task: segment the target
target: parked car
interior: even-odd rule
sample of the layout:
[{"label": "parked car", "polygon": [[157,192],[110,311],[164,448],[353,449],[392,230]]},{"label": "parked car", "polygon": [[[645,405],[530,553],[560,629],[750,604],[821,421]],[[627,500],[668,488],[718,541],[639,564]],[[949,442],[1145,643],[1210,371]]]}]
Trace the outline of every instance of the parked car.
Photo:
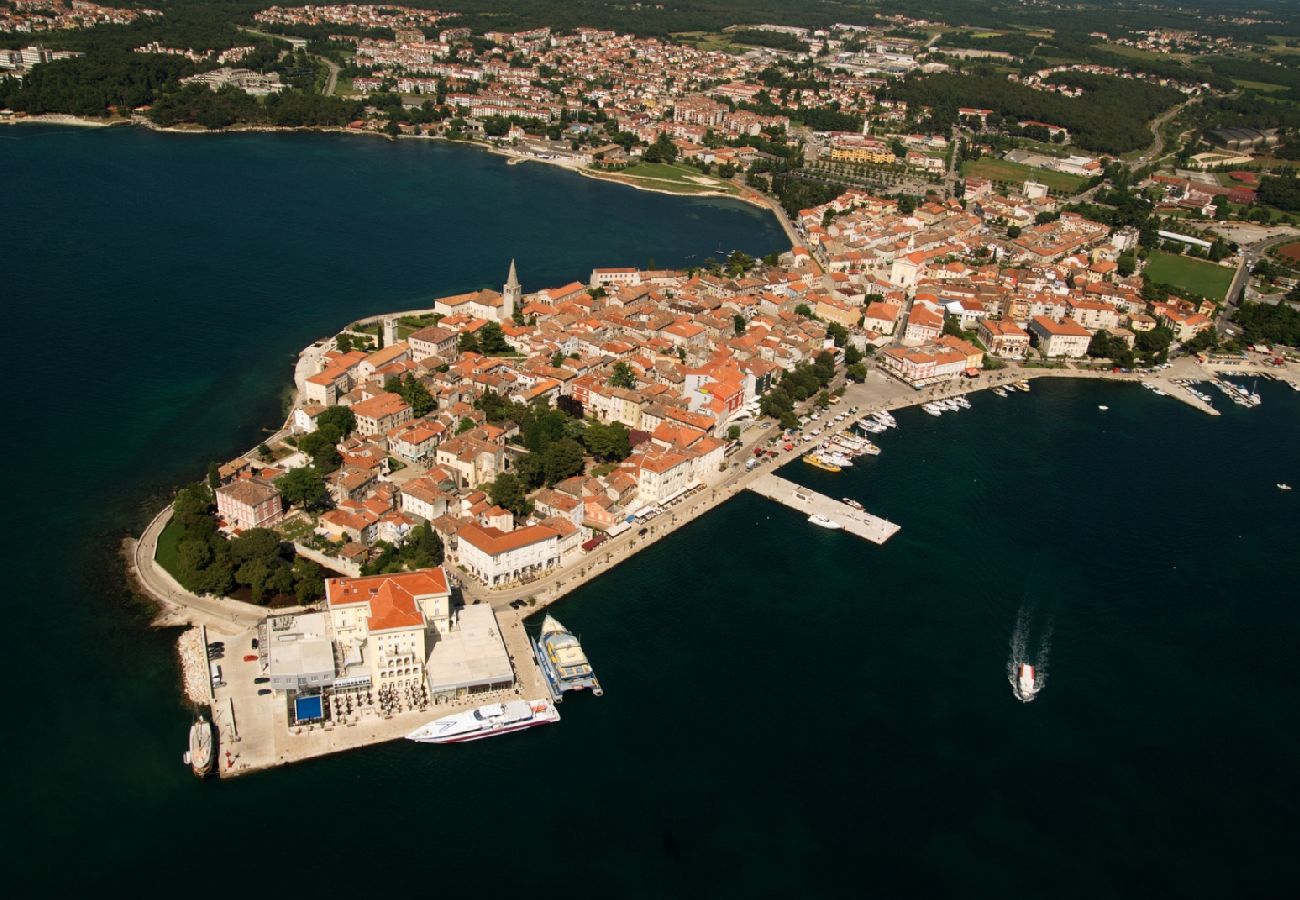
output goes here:
[{"label": "parked car", "polygon": [[258,656],[255,654],[248,654],[243,657],[243,661],[248,662],[255,662],[258,660]]},{"label": "parked car", "polygon": [[259,676],[254,679],[254,684],[266,684],[270,682],[270,678],[265,676]]},{"label": "parked car", "polygon": [[274,692],[268,688],[260,688],[257,693],[261,696],[271,695]]},{"label": "parked car", "polygon": [[257,637],[253,637],[251,641],[251,648],[255,650],[259,648],[259,641]]}]

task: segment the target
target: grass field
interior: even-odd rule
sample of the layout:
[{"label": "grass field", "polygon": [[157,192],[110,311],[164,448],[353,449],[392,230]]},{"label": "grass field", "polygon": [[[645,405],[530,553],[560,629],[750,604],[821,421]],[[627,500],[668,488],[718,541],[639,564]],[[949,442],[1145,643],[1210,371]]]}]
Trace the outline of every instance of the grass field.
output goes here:
[{"label": "grass field", "polygon": [[1289,89],[1284,85],[1260,82],[1233,78],[1232,82],[1244,89],[1254,90],[1259,92],[1268,93],[1286,91]]},{"label": "grass field", "polygon": [[1077,192],[1087,180],[1083,177],[1050,171],[1004,160],[985,158],[977,160],[969,160],[963,163],[961,167],[963,176],[971,176],[1015,184],[1020,184],[1027,180],[1034,180],[1046,185],[1049,189],[1071,193]]},{"label": "grass field", "polygon": [[1151,253],[1143,273],[1146,280],[1166,285],[1176,291],[1180,289],[1217,301],[1223,299],[1233,279],[1234,271],[1210,262],[1163,252],[1158,251]]},{"label": "grass field", "polygon": [[676,193],[700,193],[708,191],[716,191],[728,193],[737,193],[737,188],[731,183],[705,175],[692,167],[658,163],[640,163],[615,173],[615,180],[621,180]]},{"label": "grass field", "polygon": [[172,577],[177,577],[179,563],[177,550],[181,535],[181,529],[176,520],[171,519],[158,537],[155,559]]}]

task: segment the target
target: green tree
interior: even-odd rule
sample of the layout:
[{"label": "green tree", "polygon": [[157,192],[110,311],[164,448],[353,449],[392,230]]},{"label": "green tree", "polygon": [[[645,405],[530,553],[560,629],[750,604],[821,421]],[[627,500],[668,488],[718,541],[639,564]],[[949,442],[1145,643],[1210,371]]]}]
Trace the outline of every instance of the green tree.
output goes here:
[{"label": "green tree", "polygon": [[546,485],[550,486],[570,476],[578,474],[583,470],[584,460],[583,446],[571,439],[565,438],[549,444],[542,453],[542,466]]},{"label": "green tree", "polygon": [[867,373],[865,365],[859,361],[846,366],[846,377],[851,380],[857,383],[861,383],[865,382]]},{"label": "green tree", "polygon": [[324,580],[322,567],[306,557],[297,556],[292,565],[292,573],[294,581],[294,593],[299,603],[304,604],[314,602],[324,596]]},{"label": "green tree", "polygon": [[738,314],[733,316],[733,330],[735,335],[739,336],[744,334],[746,330],[746,321],[742,315]]},{"label": "green tree", "polygon": [[527,490],[526,486],[515,473],[505,472],[498,475],[496,479],[487,486],[487,492],[493,503],[519,516],[525,516],[532,510],[532,503],[526,498]]},{"label": "green tree", "polygon": [[207,471],[207,482],[209,489],[215,492],[221,485],[219,469],[218,465],[214,462],[210,462]]},{"label": "green tree", "polygon": [[622,361],[618,361],[613,364],[609,381],[610,386],[628,389],[633,389],[636,385],[636,378],[630,366],[626,363]]},{"label": "green tree", "polygon": [[291,470],[277,479],[275,483],[275,488],[285,503],[311,511],[327,508],[330,503],[330,496],[324,479],[318,470],[308,467],[304,467]]},{"label": "green tree", "polygon": [[319,429],[302,437],[298,446],[301,451],[311,457],[314,470],[320,473],[329,473],[338,467],[341,461],[341,457],[335,445],[337,440],[332,439],[332,430]]},{"label": "green tree", "polygon": [[642,158],[645,163],[672,163],[678,158],[678,150],[666,133],[661,132],[658,137],[643,153]]},{"label": "green tree", "polygon": [[801,303],[796,305],[794,310],[795,314],[807,318],[812,318],[813,314],[812,310],[806,303]]},{"label": "green tree", "polygon": [[478,340],[480,351],[485,354],[501,354],[515,352],[506,339],[500,325],[495,322],[489,322],[481,327],[478,332]]},{"label": "green tree", "polygon": [[844,348],[845,365],[853,365],[859,363],[863,358],[863,353],[853,345],[849,345]]},{"label": "green tree", "polygon": [[457,348],[461,352],[480,352],[480,347],[477,339],[473,332],[463,332],[459,335]]},{"label": "green tree", "polygon": [[474,420],[466,416],[461,418],[456,429],[456,434],[459,435],[476,427],[476,424]]},{"label": "green tree", "polygon": [[842,325],[836,322],[832,322],[827,325],[827,334],[831,336],[836,347],[844,347],[848,339],[848,330]]},{"label": "green tree", "polygon": [[331,406],[320,413],[316,418],[316,431],[329,439],[330,443],[337,443],[350,435],[356,426],[356,417],[351,408],[346,406]]},{"label": "green tree", "polygon": [[737,441],[741,437],[742,429],[738,424],[734,424],[729,426],[727,434],[729,441]]},{"label": "green tree", "polygon": [[621,461],[631,454],[630,434],[622,422],[616,421],[608,424],[594,423],[589,424],[582,437],[583,442],[590,453],[595,457],[604,461]]}]

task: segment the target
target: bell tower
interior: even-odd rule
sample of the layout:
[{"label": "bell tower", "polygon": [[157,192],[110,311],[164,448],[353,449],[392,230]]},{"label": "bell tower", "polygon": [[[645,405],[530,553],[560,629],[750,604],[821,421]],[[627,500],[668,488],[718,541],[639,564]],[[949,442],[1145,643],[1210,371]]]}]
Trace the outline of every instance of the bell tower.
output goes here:
[{"label": "bell tower", "polygon": [[515,262],[512,258],[509,268],[508,277],[503,290],[503,320],[512,318],[515,312],[520,306],[522,291],[517,275]]}]

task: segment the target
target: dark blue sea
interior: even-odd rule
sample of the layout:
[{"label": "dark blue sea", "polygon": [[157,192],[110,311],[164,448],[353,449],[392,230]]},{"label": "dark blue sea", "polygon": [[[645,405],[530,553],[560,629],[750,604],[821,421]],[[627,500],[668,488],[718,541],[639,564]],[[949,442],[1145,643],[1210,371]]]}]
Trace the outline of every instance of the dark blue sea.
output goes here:
[{"label": "dark blue sea", "polygon": [[[553,611],[582,637],[607,694],[569,698],[560,726],[465,747],[386,745],[222,783],[198,783],[180,763],[190,714],[181,700],[173,632],[154,630],[123,576],[118,543],[145,523],[177,485],[246,447],[279,422],[296,350],[364,314],[423,305],[435,295],[500,284],[514,256],[526,291],[584,278],[594,265],[687,265],[735,248],[759,255],[785,246],[772,218],[735,202],[652,195],[454,146],[317,135],[192,136],[27,127],[0,130],[0,289],[11,356],[5,554],[1,855],[20,896],[65,894],[72,884],[101,895],[520,895],[527,890],[587,897],[1289,897],[1298,879],[1300,494],[1278,492],[1275,482],[1300,483],[1300,393],[1262,382],[1263,406],[1212,418],[1129,385],[1036,381],[1030,394],[974,396],[972,410],[935,419],[910,409],[880,442],[885,453],[836,476],[796,464],[785,473],[834,496],[852,496],[903,528],[884,548],[813,527],[786,508],[743,494],[561,602]],[[1013,643],[1040,665],[1044,689],[1032,704],[1017,701],[1007,678]]]}]

